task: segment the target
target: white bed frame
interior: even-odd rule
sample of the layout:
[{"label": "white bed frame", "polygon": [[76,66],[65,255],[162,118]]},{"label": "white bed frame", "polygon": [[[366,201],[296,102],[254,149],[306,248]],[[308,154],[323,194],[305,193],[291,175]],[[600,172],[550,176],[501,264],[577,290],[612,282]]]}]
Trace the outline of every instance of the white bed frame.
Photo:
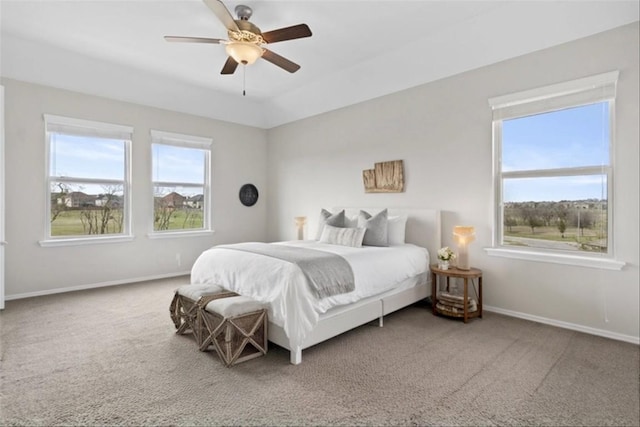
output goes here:
[{"label": "white bed frame", "polygon": [[[383,327],[383,317],[388,314],[426,298],[431,294],[430,276],[427,272],[418,285],[399,291],[395,289],[357,302],[349,305],[335,308],[320,316],[319,322],[306,338],[302,345],[292,348],[283,328],[270,322],[268,326],[268,340],[290,351],[290,362],[295,365],[300,364],[302,360],[302,350],[310,347],[357,327],[379,318],[379,326]],[[404,214],[408,215],[405,241],[427,248],[433,261],[437,251],[441,246],[441,234],[440,211],[429,209],[389,209],[389,216]],[[373,215],[383,208],[334,208],[332,213],[344,209],[347,216],[356,215],[360,209],[365,210]]]}]

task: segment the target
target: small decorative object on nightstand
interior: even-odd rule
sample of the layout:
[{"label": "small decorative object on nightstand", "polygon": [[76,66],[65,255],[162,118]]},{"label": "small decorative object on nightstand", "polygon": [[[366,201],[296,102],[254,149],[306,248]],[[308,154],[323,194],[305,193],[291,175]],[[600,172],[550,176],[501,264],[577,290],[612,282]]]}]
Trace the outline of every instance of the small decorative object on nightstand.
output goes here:
[{"label": "small decorative object on nightstand", "polygon": [[438,260],[438,268],[442,270],[447,270],[449,267],[450,261],[456,257],[453,251],[448,247],[444,247],[439,249],[437,254]]},{"label": "small decorative object on nightstand", "polygon": [[[471,267],[467,270],[462,270],[455,267],[453,268],[443,269],[436,265],[430,265],[432,289],[431,295],[432,303],[432,310],[434,315],[440,314],[452,317],[462,318],[465,324],[471,318],[478,317],[482,318],[482,271],[478,269]],[[463,288],[463,295],[453,294],[449,293],[450,287],[450,278],[462,278],[464,283]],[[437,281],[439,276],[446,278],[446,292],[441,292]],[[477,301],[469,295],[468,284],[470,279],[472,283]],[[475,288],[474,279],[478,279],[478,289]]]}]

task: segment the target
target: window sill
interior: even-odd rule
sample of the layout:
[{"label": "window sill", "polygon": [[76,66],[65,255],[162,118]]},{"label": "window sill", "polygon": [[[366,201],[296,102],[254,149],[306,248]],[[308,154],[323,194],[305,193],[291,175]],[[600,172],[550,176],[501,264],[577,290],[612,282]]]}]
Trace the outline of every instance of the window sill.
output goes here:
[{"label": "window sill", "polygon": [[149,239],[157,239],[174,238],[193,237],[210,236],[214,234],[214,230],[194,230],[190,231],[178,231],[156,232],[150,233],[147,235]]},{"label": "window sill", "polygon": [[493,248],[484,248],[488,255],[507,258],[524,260],[577,266],[601,269],[614,270],[621,270],[625,266],[624,262],[619,261],[609,258],[590,256],[550,253],[538,252],[532,251],[491,247]]},{"label": "window sill", "polygon": [[127,236],[99,237],[66,238],[52,239],[47,239],[39,241],[40,247],[53,247],[74,246],[85,245],[104,244],[128,242],[135,240],[133,236]]}]

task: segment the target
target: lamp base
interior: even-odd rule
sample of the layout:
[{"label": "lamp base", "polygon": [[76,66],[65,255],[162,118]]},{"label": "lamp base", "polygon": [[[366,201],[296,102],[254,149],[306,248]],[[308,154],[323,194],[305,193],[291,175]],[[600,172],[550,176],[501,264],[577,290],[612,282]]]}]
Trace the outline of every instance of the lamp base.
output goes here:
[{"label": "lamp base", "polygon": [[468,253],[465,248],[460,248],[457,257],[457,263],[456,265],[457,269],[466,271],[470,270]]}]

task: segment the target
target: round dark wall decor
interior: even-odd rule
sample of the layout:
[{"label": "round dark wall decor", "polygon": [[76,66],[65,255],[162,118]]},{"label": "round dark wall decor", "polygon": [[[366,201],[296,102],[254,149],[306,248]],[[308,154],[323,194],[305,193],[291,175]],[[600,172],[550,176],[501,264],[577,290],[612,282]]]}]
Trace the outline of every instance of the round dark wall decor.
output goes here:
[{"label": "round dark wall decor", "polygon": [[244,206],[253,206],[257,202],[259,194],[257,188],[252,184],[246,184],[241,187],[239,194],[239,198],[241,202]]}]

